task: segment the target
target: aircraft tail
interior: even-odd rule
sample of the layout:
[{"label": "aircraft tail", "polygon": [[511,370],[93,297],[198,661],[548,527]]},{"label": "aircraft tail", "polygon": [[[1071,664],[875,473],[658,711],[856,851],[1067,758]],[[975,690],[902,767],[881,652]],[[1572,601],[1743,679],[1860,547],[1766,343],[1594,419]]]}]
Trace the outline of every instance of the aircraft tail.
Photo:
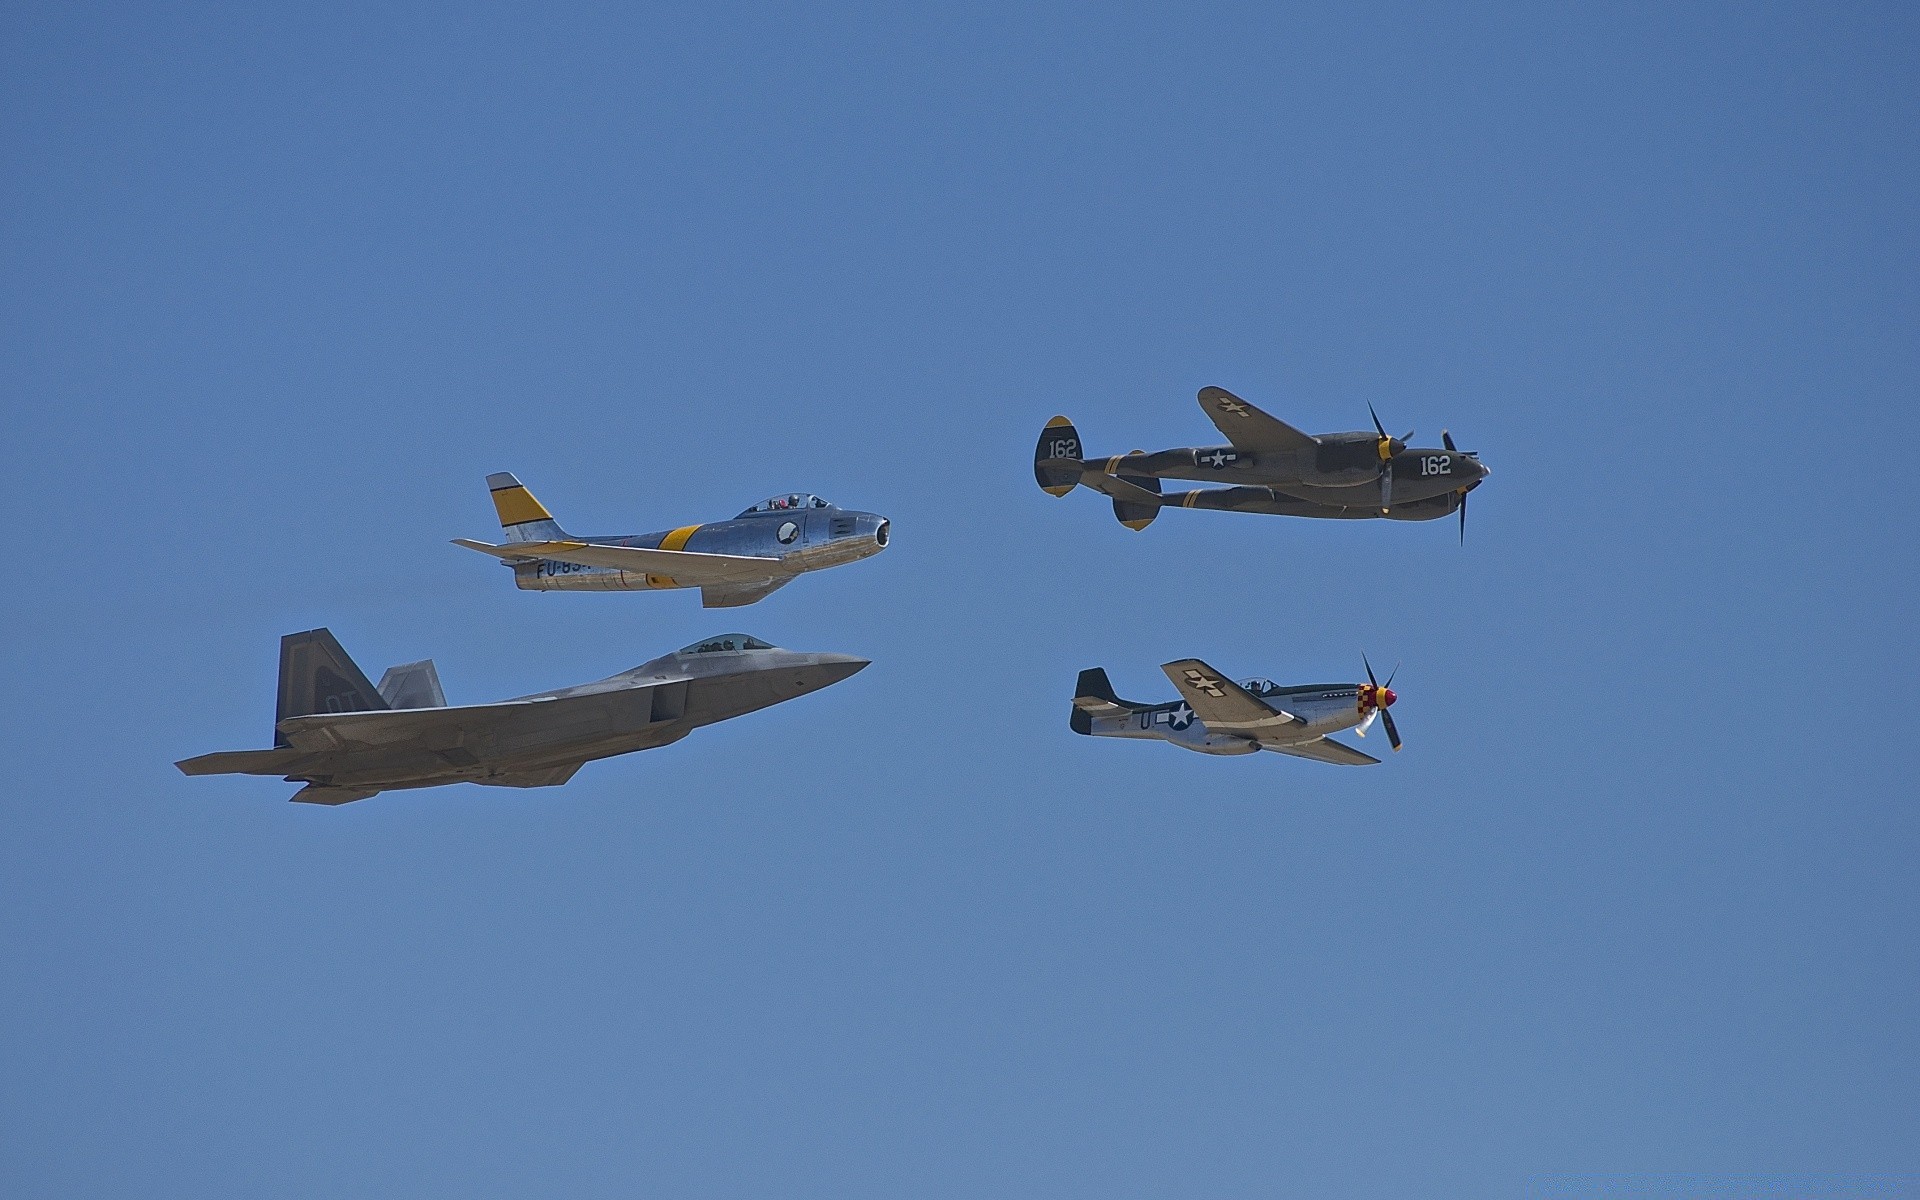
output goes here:
[{"label": "aircraft tail", "polygon": [[1144,530],[1157,516],[1161,508],[1161,483],[1157,477],[1116,474],[1113,479],[1134,489],[1142,495],[1112,494],[1115,518],[1128,528],[1137,531]]},{"label": "aircraft tail", "polygon": [[1104,669],[1096,667],[1081,671],[1078,677],[1069,724],[1075,733],[1092,734],[1094,718],[1126,717],[1143,706],[1118,698]]},{"label": "aircraft tail", "polygon": [[511,473],[501,472],[487,475],[487,483],[507,542],[569,540],[567,536],[545,507]]},{"label": "aircraft tail", "polygon": [[1044,427],[1036,445],[1034,461],[1035,478],[1040,487],[1050,495],[1065,496],[1080,481],[1082,444],[1075,428],[1065,416],[1055,416]]},{"label": "aircraft tail", "polygon": [[1112,498],[1116,519],[1129,528],[1138,531],[1152,523],[1163,505],[1160,480],[1150,475],[1127,473],[1126,468],[1127,461],[1143,454],[1140,450],[1132,453],[1087,464],[1080,479],[1081,483]]},{"label": "aircraft tail", "polygon": [[322,628],[282,637],[276,721],[276,745],[287,745],[277,729],[278,723],[290,717],[314,714],[386,710],[391,706],[346,653],[328,629]]}]

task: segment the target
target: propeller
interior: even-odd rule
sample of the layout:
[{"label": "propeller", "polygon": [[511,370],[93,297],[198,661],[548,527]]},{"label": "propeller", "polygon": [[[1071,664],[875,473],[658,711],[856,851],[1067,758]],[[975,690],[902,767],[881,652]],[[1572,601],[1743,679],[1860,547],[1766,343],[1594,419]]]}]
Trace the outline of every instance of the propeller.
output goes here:
[{"label": "propeller", "polygon": [[[1464,546],[1464,533],[1466,522],[1468,493],[1471,489],[1461,491],[1459,509],[1460,521],[1459,525],[1460,533],[1460,542]],[[1451,453],[1461,453],[1457,448],[1448,430],[1443,429],[1442,440],[1444,447]],[[1465,452],[1466,457],[1477,459],[1477,455],[1471,452]]]},{"label": "propeller", "polygon": [[1388,710],[1398,698],[1389,686],[1397,672],[1398,664],[1390,674],[1385,685],[1379,683],[1366,657],[1363,652],[1363,664],[1366,668],[1369,684],[1360,689],[1358,704],[1361,711],[1365,715],[1362,724],[1357,731],[1357,736],[1364,737],[1366,729],[1377,715],[1384,725],[1391,748],[1397,753],[1402,747],[1402,742],[1393,719]]},{"label": "propeller", "polygon": [[1414,431],[1410,429],[1405,438],[1395,439],[1387,434],[1371,403],[1369,403],[1369,413],[1377,431],[1376,451],[1381,462],[1381,492],[1380,505],[1383,515],[1390,508],[1392,485],[1392,461],[1394,456],[1404,450]]}]

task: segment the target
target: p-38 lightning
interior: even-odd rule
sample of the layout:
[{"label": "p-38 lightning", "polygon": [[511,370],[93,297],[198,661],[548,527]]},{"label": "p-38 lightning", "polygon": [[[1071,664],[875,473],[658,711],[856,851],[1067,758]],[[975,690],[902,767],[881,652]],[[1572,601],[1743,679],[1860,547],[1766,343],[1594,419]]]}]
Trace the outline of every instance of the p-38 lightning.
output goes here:
[{"label": "p-38 lightning", "polygon": [[698,587],[704,608],[732,607],[755,603],[803,573],[852,562],[874,555],[889,545],[890,521],[876,514],[844,510],[810,494],[794,493],[773,497],[728,520],[639,535],[583,536],[570,535],[511,473],[495,473],[486,478],[504,533],[504,546],[457,538],[454,543],[495,557],[512,567],[517,587],[529,590],[650,590]]},{"label": "p-38 lightning", "polygon": [[527,788],[563,785],[587,762],[673,743],[693,730],[780,703],[840,682],[867,666],[870,660],[849,655],[787,651],[741,633],[713,637],[602,680],[491,704],[448,706],[431,659],[389,669],[375,688],[326,628],[282,638],[274,748],[206,754],[176,764],[185,775],[233,774],[277,776],[306,785],[291,800],[337,806],[385,791],[460,783]]},{"label": "p-38 lightning", "polygon": [[[1062,497],[1080,483],[1111,497],[1118,520],[1136,531],[1150,524],[1164,506],[1341,519],[1432,520],[1459,511],[1464,539],[1467,494],[1490,473],[1474,453],[1459,450],[1446,430],[1439,448],[1410,448],[1406,438],[1390,437],[1375,414],[1374,431],[1310,435],[1276,419],[1224,389],[1210,386],[1198,391],[1199,405],[1228,440],[1225,446],[1187,447],[1101,458],[1086,456],[1079,435],[1067,417],[1055,416],[1043,430],[1035,449],[1034,474],[1043,491]],[[1197,480],[1233,486],[1162,494],[1161,479]]]},{"label": "p-38 lightning", "polygon": [[1327,735],[1351,728],[1362,738],[1378,718],[1395,752],[1402,744],[1389,709],[1397,699],[1389,684],[1380,684],[1367,663],[1368,682],[1278,686],[1262,678],[1235,683],[1199,659],[1182,659],[1161,667],[1181,694],[1180,701],[1144,704],[1117,698],[1103,668],[1081,671],[1069,720],[1072,730],[1084,735],[1161,740],[1195,752],[1219,755],[1244,755],[1265,749],[1339,765],[1371,765],[1381,761]]}]

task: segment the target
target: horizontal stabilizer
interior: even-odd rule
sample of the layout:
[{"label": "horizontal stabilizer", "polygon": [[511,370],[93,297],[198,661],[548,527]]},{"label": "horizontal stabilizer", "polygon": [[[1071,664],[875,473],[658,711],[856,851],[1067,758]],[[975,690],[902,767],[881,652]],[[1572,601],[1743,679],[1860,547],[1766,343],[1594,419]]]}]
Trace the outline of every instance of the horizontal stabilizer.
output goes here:
[{"label": "horizontal stabilizer", "polygon": [[1090,468],[1081,477],[1081,481],[1094,491],[1111,495],[1117,503],[1128,503],[1132,505],[1151,505],[1157,509],[1160,505],[1160,493],[1148,491],[1137,482],[1142,476],[1126,478]]},{"label": "horizontal stabilizer", "polygon": [[679,586],[703,587],[712,584],[753,584],[786,573],[781,559],[654,549],[572,541],[522,542],[498,546],[467,539],[453,539],[455,544],[511,562],[551,560],[645,575],[668,577]]}]

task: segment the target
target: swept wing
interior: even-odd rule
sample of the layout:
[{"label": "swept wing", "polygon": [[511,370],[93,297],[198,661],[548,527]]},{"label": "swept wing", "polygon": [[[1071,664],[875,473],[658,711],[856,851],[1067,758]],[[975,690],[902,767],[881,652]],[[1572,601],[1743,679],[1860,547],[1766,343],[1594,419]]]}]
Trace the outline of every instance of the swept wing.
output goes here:
[{"label": "swept wing", "polygon": [[654,549],[572,541],[533,541],[494,545],[467,539],[453,539],[455,544],[510,561],[547,559],[635,573],[669,577],[682,586],[704,587],[710,585],[749,584],[786,574],[781,559]]},{"label": "swept wing", "polygon": [[735,607],[754,603],[792,581],[792,576],[755,580],[742,583],[718,584],[709,584],[702,587],[702,607],[707,608]]},{"label": "swept wing", "polygon": [[1208,386],[1198,392],[1198,401],[1204,412],[1236,449],[1253,453],[1302,450],[1318,445],[1315,438],[1273,417],[1222,388]]},{"label": "swept wing", "polygon": [[1261,734],[1304,724],[1297,716],[1270,706],[1198,659],[1186,659],[1163,664],[1163,670],[1209,730],[1238,734],[1257,739]]}]

